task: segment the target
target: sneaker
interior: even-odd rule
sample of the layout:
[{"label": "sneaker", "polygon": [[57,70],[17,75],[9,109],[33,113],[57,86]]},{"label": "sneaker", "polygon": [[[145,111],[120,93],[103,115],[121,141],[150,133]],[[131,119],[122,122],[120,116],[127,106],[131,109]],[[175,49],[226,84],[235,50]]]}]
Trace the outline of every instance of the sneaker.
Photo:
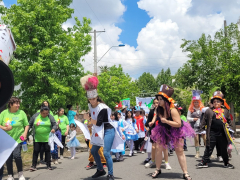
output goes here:
[{"label": "sneaker", "polygon": [[103,168],[106,169],[107,167],[107,165],[105,164],[103,164]]},{"label": "sneaker", "polygon": [[165,163],[165,166],[166,170],[171,170],[172,169],[169,163]]},{"label": "sneaker", "polygon": [[120,159],[118,158],[116,158],[116,162],[120,162]]},{"label": "sneaker", "polygon": [[36,171],[36,169],[37,171],[36,166],[31,166],[30,169],[32,171]]},{"label": "sneaker", "polygon": [[143,151],[140,153],[145,154],[145,152]]},{"label": "sneaker", "polygon": [[74,157],[69,158],[72,160],[76,158]]},{"label": "sneaker", "polygon": [[208,164],[206,163],[201,162],[201,163],[198,164],[197,167],[202,168],[208,168]]},{"label": "sneaker", "polygon": [[48,166],[47,168],[48,170],[52,170],[54,169],[50,166]]},{"label": "sneaker", "polygon": [[133,156],[133,154],[130,150],[129,157]]},{"label": "sneaker", "polygon": [[92,162],[90,162],[86,167],[87,171],[88,170],[94,167],[94,163]]},{"label": "sneaker", "polygon": [[219,162],[223,162],[223,160],[221,156],[218,156],[217,159]]},{"label": "sneaker", "polygon": [[112,175],[108,175],[107,178],[107,180],[114,180],[114,176]]},{"label": "sneaker", "polygon": [[197,160],[200,156],[200,153],[201,152],[197,151],[195,157]]},{"label": "sneaker", "polygon": [[155,164],[155,162],[151,161],[149,161],[145,166],[145,168],[150,168],[154,166]]},{"label": "sneaker", "polygon": [[137,151],[135,150],[132,152],[135,154],[137,154]]},{"label": "sneaker", "polygon": [[119,159],[121,161],[125,160],[124,159],[122,155],[121,155]]},{"label": "sneaker", "polygon": [[234,166],[233,165],[228,163],[227,165],[224,165],[225,168],[234,169]]},{"label": "sneaker", "polygon": [[97,178],[101,176],[104,176],[106,174],[105,170],[100,171],[100,170],[97,169],[97,172],[91,177],[93,178]]},{"label": "sneaker", "polygon": [[58,163],[58,159],[56,159],[54,163],[56,165],[60,164]]},{"label": "sneaker", "polygon": [[61,155],[60,157],[61,161],[63,159],[63,155]]},{"label": "sneaker", "polygon": [[152,158],[146,158],[144,162],[144,164],[148,163],[151,159]]},{"label": "sneaker", "polygon": [[18,176],[19,180],[25,180],[25,176],[24,178],[23,173],[22,171],[18,173]]},{"label": "sneaker", "polygon": [[12,175],[8,175],[8,176],[7,180],[14,180],[13,176]]},{"label": "sneaker", "polygon": [[211,154],[210,159],[214,159],[214,156],[212,155]]}]

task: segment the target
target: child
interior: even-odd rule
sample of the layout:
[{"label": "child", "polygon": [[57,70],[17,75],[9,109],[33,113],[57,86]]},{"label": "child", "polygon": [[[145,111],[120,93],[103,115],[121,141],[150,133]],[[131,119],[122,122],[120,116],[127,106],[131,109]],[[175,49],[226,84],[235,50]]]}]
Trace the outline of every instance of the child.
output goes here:
[{"label": "child", "polygon": [[136,131],[137,129],[136,122],[134,118],[133,119],[133,114],[131,109],[128,109],[126,112],[125,120],[128,125],[126,129],[125,128],[126,138],[126,142],[130,150],[129,156],[131,157],[133,154],[133,143],[134,145],[133,141],[137,141],[138,139],[138,135]]},{"label": "child", "polygon": [[71,159],[73,160],[75,157],[76,152],[75,148],[81,145],[80,144],[80,143],[76,137],[76,125],[72,123],[70,124],[71,134],[69,135],[69,139],[67,140],[68,144],[67,142],[67,147],[69,147],[71,152]]},{"label": "child", "polygon": [[[138,130],[137,129],[138,136],[138,140],[136,141],[134,141],[135,150],[134,153],[138,153],[136,152],[139,151],[140,148],[139,148],[142,143],[143,143],[145,136],[144,123],[144,119],[140,114],[141,110],[139,106],[135,106],[135,117],[134,117],[136,121],[136,123]],[[143,151],[142,153],[144,153]]]},{"label": "child", "polygon": [[[119,134],[122,138],[124,141],[125,139],[125,137],[121,129],[121,125],[119,121],[119,120],[121,117],[121,113],[117,111],[116,113],[115,111],[115,113],[111,115],[111,119],[113,120],[114,123],[115,121],[116,125],[117,128],[116,128]],[[111,149],[111,152],[114,153],[115,153],[116,159],[117,162],[122,161],[123,161],[123,156],[122,154],[120,156],[120,153],[122,153],[122,151],[122,150],[115,149]],[[114,119],[113,118],[114,115]]]},{"label": "child", "polygon": [[[51,151],[52,158],[52,162],[57,165],[58,163],[59,165],[58,160],[58,147],[56,143],[54,143],[54,150]],[[57,122],[57,130],[55,132],[56,137],[57,136],[61,143],[62,139],[61,130],[60,131],[59,126]]]}]

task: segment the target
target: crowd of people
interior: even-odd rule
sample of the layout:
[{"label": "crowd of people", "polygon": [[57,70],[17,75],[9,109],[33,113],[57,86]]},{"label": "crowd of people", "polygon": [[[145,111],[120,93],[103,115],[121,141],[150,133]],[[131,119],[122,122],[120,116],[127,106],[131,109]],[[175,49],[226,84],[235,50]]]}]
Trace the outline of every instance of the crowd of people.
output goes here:
[{"label": "crowd of people", "polygon": [[[85,113],[83,123],[88,127],[91,138],[86,140],[89,150],[89,162],[85,169],[91,169],[96,162],[97,167],[97,171],[91,178],[96,178],[104,175],[107,173],[104,169],[108,169],[107,179],[114,180],[113,169],[113,160],[112,156],[115,156],[117,162],[124,160],[125,151],[127,147],[130,150],[128,156],[131,157],[138,153],[148,154],[144,162],[146,168],[156,166],[156,170],[151,174],[152,178],[158,178],[162,172],[161,167],[163,159],[167,170],[172,169],[168,161],[169,154],[175,151],[181,168],[183,172],[183,179],[189,180],[192,179],[187,169],[187,163],[184,151],[188,151],[186,140],[187,137],[194,138],[194,144],[196,151],[195,158],[200,159],[200,140],[202,137],[205,150],[201,162],[196,166],[199,168],[206,168],[211,161],[213,151],[216,145],[218,160],[223,162],[225,168],[235,168],[229,161],[231,155],[233,139],[233,130],[228,106],[221,91],[215,91],[210,101],[208,107],[205,107],[201,101],[201,91],[197,90],[193,91],[192,101],[188,109],[187,117],[184,116],[183,108],[171,98],[174,92],[173,88],[165,84],[161,86],[160,90],[156,95],[149,113],[145,115],[145,111],[138,106],[131,107],[131,108],[123,106],[119,109],[111,110],[100,98],[97,91],[98,81],[97,77],[90,75],[81,78],[81,83],[86,92],[88,100],[89,113]],[[77,112],[72,110],[72,105],[67,105],[68,112],[65,116],[65,108],[59,108],[55,116],[51,110],[48,100],[43,102],[40,109],[33,115],[29,122],[24,111],[20,110],[20,99],[13,97],[8,104],[8,108],[0,114],[0,128],[15,140],[18,144],[6,162],[8,176],[8,180],[13,180],[13,160],[14,158],[17,168],[19,180],[25,180],[23,173],[23,165],[21,155],[22,145],[27,139],[28,132],[31,128],[33,139],[33,150],[31,171],[37,171],[38,157],[40,153],[40,163],[46,164],[48,170],[52,170],[51,164],[58,164],[59,159],[63,159],[63,154],[66,147],[71,151],[70,159],[74,160],[76,152],[75,148],[81,145],[76,137],[76,126],[75,119],[79,111],[77,106]],[[59,139],[51,146],[49,143],[50,136]],[[0,172],[0,180],[3,173],[3,166]],[[60,157],[58,151],[60,148]]]}]

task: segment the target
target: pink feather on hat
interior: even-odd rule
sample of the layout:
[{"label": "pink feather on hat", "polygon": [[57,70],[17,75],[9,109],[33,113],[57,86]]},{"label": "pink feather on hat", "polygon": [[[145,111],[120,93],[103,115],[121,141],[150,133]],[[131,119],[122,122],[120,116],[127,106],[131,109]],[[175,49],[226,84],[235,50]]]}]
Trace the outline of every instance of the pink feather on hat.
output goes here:
[{"label": "pink feather on hat", "polygon": [[97,87],[99,83],[98,78],[92,75],[89,75],[82,77],[80,80],[82,87],[86,90],[97,89]]}]

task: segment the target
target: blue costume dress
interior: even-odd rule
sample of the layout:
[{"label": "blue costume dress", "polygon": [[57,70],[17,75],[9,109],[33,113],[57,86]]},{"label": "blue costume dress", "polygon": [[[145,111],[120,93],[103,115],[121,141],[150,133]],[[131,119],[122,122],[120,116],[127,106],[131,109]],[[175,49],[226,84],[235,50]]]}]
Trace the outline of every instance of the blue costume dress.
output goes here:
[{"label": "blue costume dress", "polygon": [[[121,122],[119,121],[115,121],[115,120],[112,122],[117,123],[117,128],[116,128],[118,133],[120,136],[121,138],[124,134],[121,129],[122,129],[121,126]],[[115,153],[119,153],[120,155],[124,155],[125,153],[125,143],[124,145],[124,151],[116,149],[111,149],[112,154],[114,155]]]},{"label": "blue costume dress", "polygon": [[80,145],[80,143],[76,137],[76,130],[75,130],[71,132],[69,140],[71,140],[67,143],[67,147],[79,147]]},{"label": "blue costume dress", "polygon": [[125,134],[126,140],[131,140],[135,141],[138,140],[138,135],[135,129],[137,129],[136,122],[133,123],[131,118],[127,119],[126,121],[128,124],[127,128],[125,130]]}]

